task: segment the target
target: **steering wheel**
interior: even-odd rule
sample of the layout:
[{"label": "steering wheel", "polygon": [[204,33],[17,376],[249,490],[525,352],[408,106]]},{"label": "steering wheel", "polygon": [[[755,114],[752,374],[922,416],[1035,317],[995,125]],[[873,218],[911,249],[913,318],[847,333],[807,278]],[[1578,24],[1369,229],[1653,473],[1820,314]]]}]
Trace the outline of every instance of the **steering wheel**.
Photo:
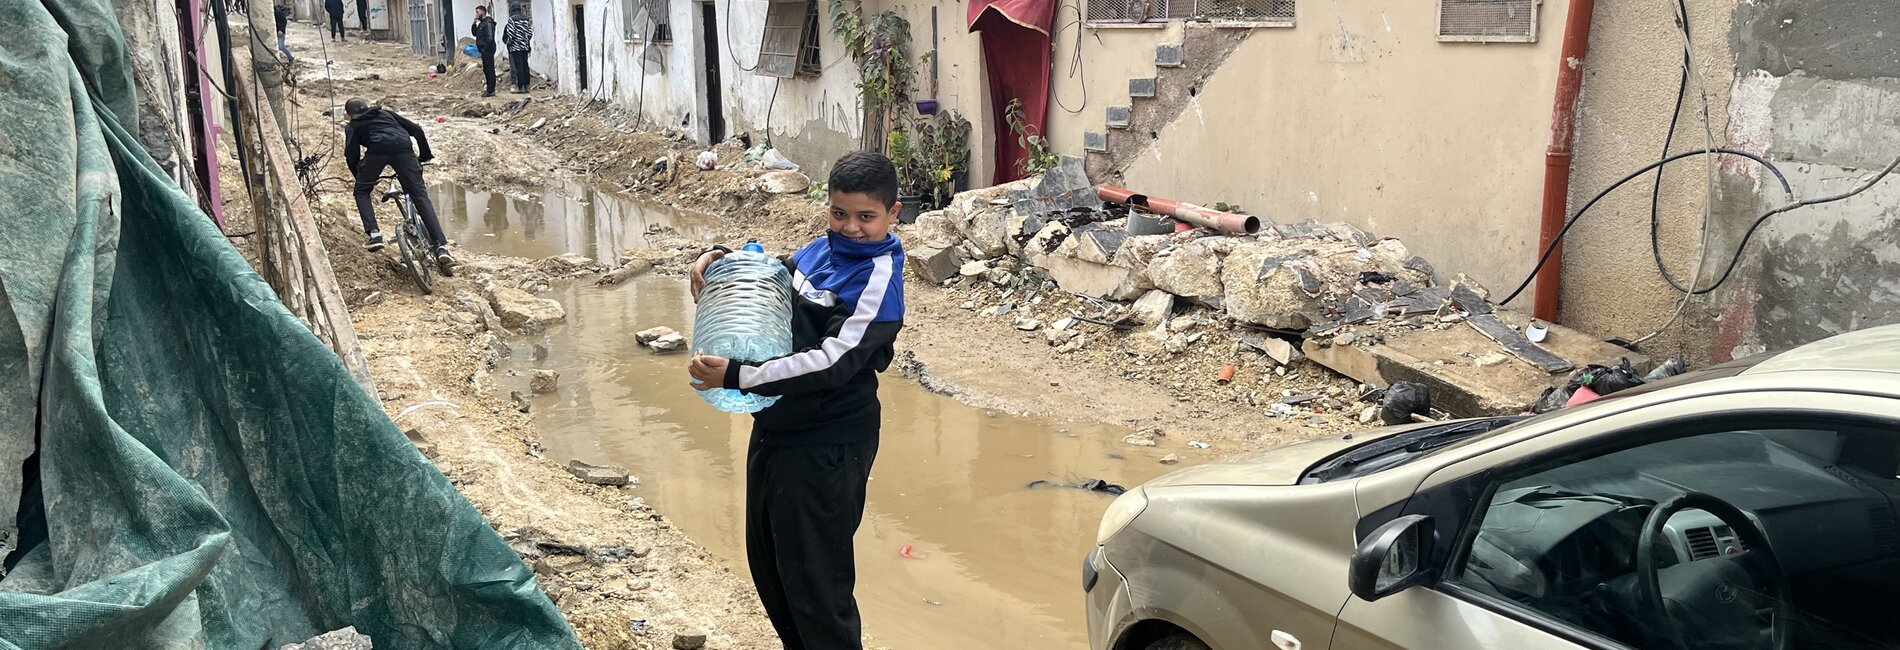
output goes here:
[{"label": "steering wheel", "polygon": [[[1646,519],[1638,541],[1636,576],[1638,615],[1652,647],[1681,648],[1759,648],[1760,614],[1767,609],[1772,617],[1768,630],[1773,650],[1787,650],[1790,646],[1788,630],[1793,614],[1790,587],[1763,529],[1738,508],[1714,496],[1698,492],[1684,492],[1655,505]],[[1738,553],[1679,563],[1660,570],[1657,554],[1674,548],[1661,542],[1664,526],[1674,514],[1689,509],[1700,510],[1714,516],[1736,533],[1745,550]],[[1694,637],[1699,643],[1693,647],[1685,640]]]}]

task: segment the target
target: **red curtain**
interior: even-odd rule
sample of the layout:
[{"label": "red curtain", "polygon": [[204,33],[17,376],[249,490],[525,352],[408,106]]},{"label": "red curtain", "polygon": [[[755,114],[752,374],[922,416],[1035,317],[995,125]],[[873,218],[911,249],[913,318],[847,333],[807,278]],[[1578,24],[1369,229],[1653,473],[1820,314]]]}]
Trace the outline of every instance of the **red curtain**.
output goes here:
[{"label": "red curtain", "polygon": [[968,12],[969,31],[981,31],[996,141],[995,184],[1001,184],[1022,177],[1018,164],[1027,154],[1006,120],[1006,107],[1012,99],[1020,100],[1025,121],[1036,133],[1045,135],[1052,54],[1050,33],[1056,4],[1055,0],[971,0]]}]

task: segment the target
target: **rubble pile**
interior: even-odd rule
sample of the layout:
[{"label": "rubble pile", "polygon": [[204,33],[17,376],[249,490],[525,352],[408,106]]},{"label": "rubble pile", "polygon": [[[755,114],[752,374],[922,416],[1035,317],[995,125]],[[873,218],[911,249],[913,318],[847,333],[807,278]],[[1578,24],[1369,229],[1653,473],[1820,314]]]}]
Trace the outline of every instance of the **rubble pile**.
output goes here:
[{"label": "rubble pile", "polygon": [[[1370,392],[1395,381],[1376,368],[1381,360],[1341,353],[1314,356],[1316,347],[1382,351],[1389,339],[1436,331],[1463,348],[1407,360],[1436,369],[1480,359],[1523,366],[1530,395],[1446,401],[1468,413],[1525,410],[1550,380],[1577,365],[1517,335],[1523,324],[1498,311],[1484,288],[1461,275],[1442,285],[1433,266],[1397,239],[1379,237],[1346,223],[1321,223],[1313,219],[1277,224],[1266,221],[1258,234],[1226,234],[1203,228],[1150,234],[1152,220],[1101,200],[1074,157],[1040,177],[960,194],[945,209],[923,214],[906,231],[909,271],[920,280],[955,290],[961,287],[974,292],[963,307],[1008,320],[1016,329],[1041,335],[1065,355],[1114,343],[1115,353],[1135,358],[1123,373],[1133,379],[1159,371],[1207,374],[1209,382],[1169,387],[1196,396],[1216,395],[1268,409],[1270,415],[1347,412],[1370,421],[1377,410],[1363,400]],[[1349,393],[1324,383],[1262,391],[1260,381],[1277,386],[1282,373],[1300,371],[1305,357],[1358,381],[1348,381],[1320,368],[1303,368],[1354,388]],[[1215,374],[1238,360],[1238,378],[1216,384]],[[1465,389],[1454,382],[1425,382],[1432,390]],[[1575,344],[1586,356],[1609,354],[1591,346]]]}]

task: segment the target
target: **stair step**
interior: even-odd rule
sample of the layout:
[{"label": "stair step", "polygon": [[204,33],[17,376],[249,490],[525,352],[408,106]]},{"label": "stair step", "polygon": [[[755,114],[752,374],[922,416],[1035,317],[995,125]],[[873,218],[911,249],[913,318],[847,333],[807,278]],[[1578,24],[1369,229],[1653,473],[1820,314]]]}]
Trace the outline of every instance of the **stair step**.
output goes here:
[{"label": "stair step", "polygon": [[1108,152],[1108,141],[1107,134],[1103,132],[1091,132],[1083,133],[1083,146],[1084,150],[1089,152],[1104,153]]},{"label": "stair step", "polygon": [[1157,92],[1157,79],[1152,76],[1147,78],[1134,78],[1129,80],[1129,96],[1136,98],[1152,98],[1156,96]]},{"label": "stair step", "polygon": [[1182,46],[1178,44],[1157,44],[1155,64],[1158,67],[1184,67],[1184,56]]},{"label": "stair step", "polygon": [[1106,123],[1107,127],[1117,129],[1124,129],[1130,127],[1132,120],[1132,106],[1110,106],[1106,108]]}]

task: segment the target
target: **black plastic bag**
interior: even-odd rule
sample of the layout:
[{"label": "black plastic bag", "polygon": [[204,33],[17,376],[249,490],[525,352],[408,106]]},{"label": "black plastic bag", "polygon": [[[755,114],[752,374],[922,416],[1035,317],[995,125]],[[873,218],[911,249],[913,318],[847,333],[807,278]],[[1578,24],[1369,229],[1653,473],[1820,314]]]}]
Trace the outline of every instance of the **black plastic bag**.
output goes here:
[{"label": "black plastic bag", "polygon": [[1423,415],[1428,413],[1431,406],[1431,399],[1427,388],[1420,384],[1408,382],[1395,382],[1385,390],[1380,405],[1379,414],[1381,421],[1387,425],[1399,425],[1413,422],[1412,415],[1416,414]]}]

